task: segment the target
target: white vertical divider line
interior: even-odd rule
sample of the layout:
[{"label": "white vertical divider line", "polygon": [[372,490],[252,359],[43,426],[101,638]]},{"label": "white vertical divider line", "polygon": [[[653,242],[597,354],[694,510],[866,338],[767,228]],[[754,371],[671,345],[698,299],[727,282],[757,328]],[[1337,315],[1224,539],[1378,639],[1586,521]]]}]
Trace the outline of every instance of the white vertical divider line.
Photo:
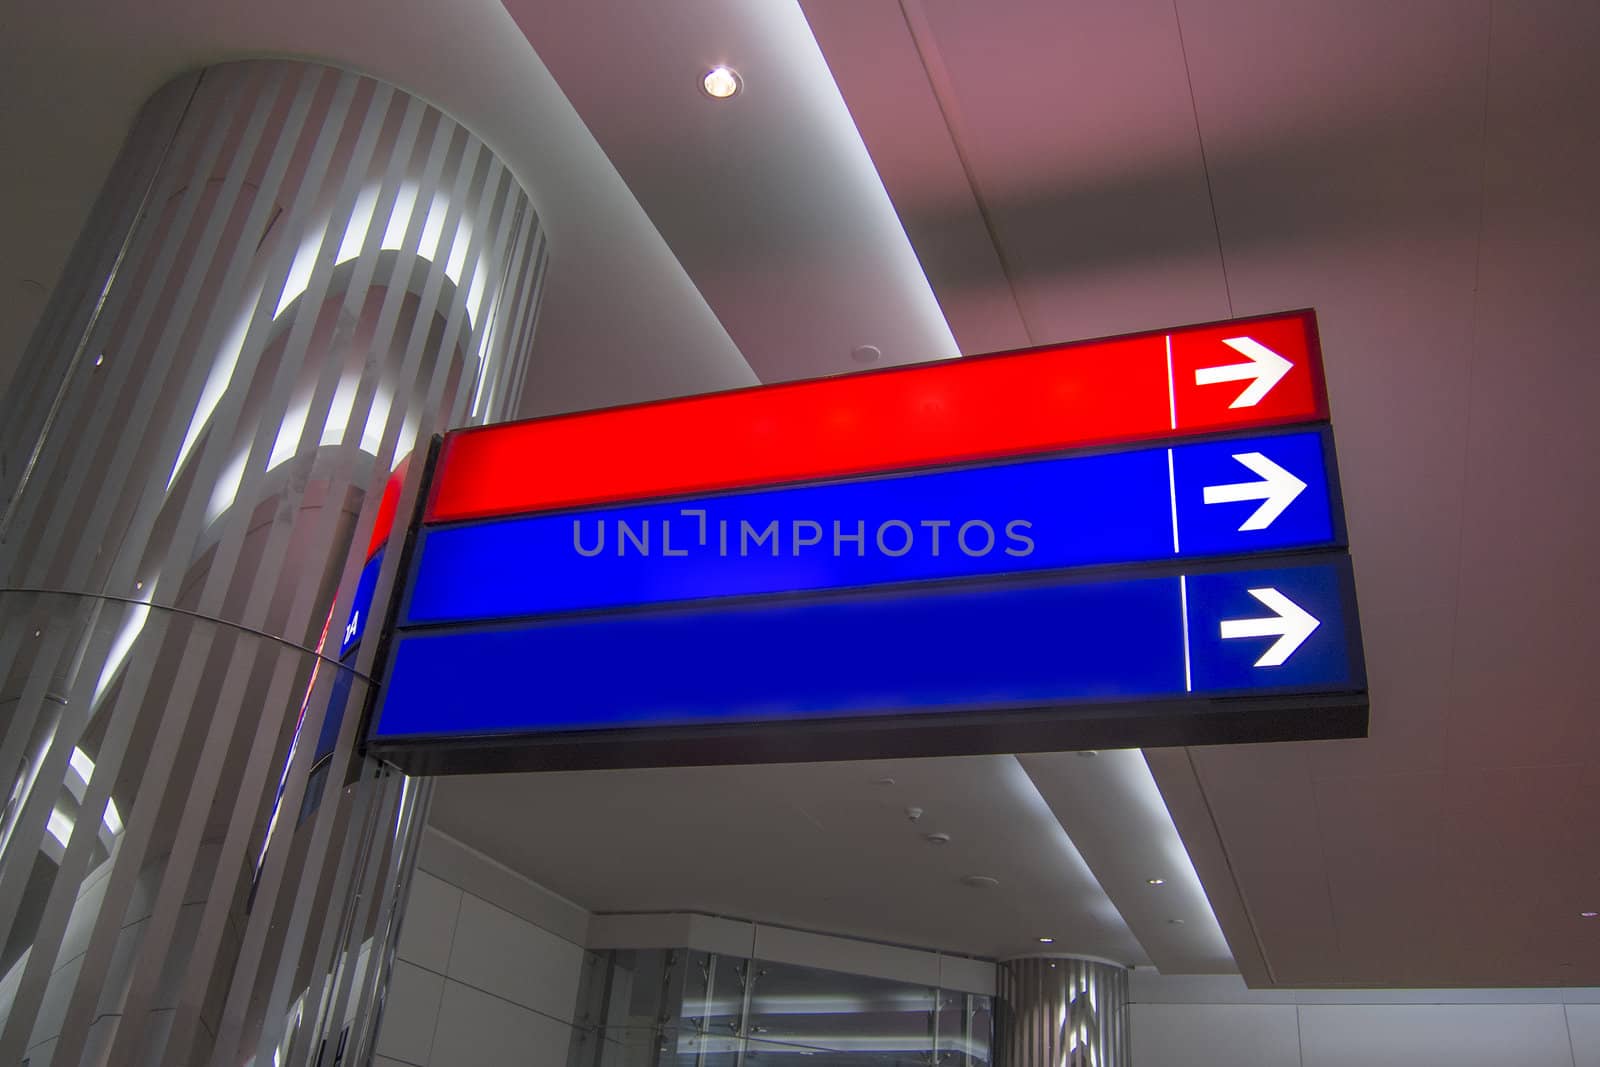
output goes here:
[{"label": "white vertical divider line", "polygon": [[1180,602],[1182,617],[1185,687],[1186,692],[1193,692],[1190,639],[1189,635],[1190,627],[1187,593],[1187,579],[1186,575],[1180,575]]},{"label": "white vertical divider line", "polygon": [[1171,335],[1167,334],[1165,338],[1166,366],[1169,401],[1170,426],[1174,431],[1177,427],[1177,420],[1175,394],[1175,381]]},{"label": "white vertical divider line", "polygon": [[1172,532],[1173,552],[1177,556],[1181,551],[1179,531],[1178,506],[1176,491],[1174,449],[1170,447],[1166,450]]}]

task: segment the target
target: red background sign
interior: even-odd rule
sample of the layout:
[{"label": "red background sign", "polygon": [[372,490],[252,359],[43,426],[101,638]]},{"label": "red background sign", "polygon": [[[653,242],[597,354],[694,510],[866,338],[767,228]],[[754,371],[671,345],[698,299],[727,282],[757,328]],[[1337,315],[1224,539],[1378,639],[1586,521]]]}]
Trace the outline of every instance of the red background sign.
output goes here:
[{"label": "red background sign", "polygon": [[[1297,312],[747,389],[457,431],[446,439],[425,521],[440,522],[1005,457],[1238,428],[1318,420],[1327,416],[1314,313]],[[1224,342],[1246,337],[1271,353],[1256,360]],[[1276,380],[1264,393],[1254,381],[1264,366]],[[1251,387],[1262,394],[1253,404],[1231,407]]]}]

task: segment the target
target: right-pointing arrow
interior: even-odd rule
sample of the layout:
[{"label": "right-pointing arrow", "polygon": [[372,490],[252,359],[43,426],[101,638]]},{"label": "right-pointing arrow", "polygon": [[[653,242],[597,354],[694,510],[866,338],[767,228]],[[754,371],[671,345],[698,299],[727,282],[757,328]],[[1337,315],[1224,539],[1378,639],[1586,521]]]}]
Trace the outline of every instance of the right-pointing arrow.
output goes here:
[{"label": "right-pointing arrow", "polygon": [[1233,409],[1256,406],[1294,366],[1291,361],[1249,336],[1223,339],[1224,344],[1247,357],[1247,362],[1216,367],[1195,369],[1195,379],[1198,386],[1238,381],[1250,381],[1250,385],[1228,406]]},{"label": "right-pointing arrow", "polygon": [[1223,639],[1267,637],[1278,638],[1255,663],[1255,667],[1273,667],[1282,665],[1319,626],[1321,622],[1273,587],[1248,589],[1251,595],[1275,614],[1271,617],[1220,621],[1220,634]]},{"label": "right-pointing arrow", "polygon": [[1263,502],[1238,528],[1241,532],[1266,529],[1307,488],[1306,483],[1260,452],[1232,454],[1233,459],[1260,477],[1259,481],[1203,487],[1203,499],[1206,504],[1232,503],[1256,500]]}]

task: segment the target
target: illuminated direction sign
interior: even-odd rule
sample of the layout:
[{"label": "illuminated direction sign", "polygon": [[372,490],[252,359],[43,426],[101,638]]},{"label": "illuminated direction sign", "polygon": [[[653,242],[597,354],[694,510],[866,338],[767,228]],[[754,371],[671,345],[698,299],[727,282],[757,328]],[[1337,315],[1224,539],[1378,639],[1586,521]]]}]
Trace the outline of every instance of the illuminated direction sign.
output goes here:
[{"label": "illuminated direction sign", "polygon": [[731,493],[722,496],[533,516],[428,529],[423,535],[411,592],[402,609],[403,625],[479,620],[722,597],[827,589],[1268,551],[1333,547],[1340,541],[1327,435],[1318,431],[890,476],[871,480]]},{"label": "illuminated direction sign", "polygon": [[1298,313],[776,385],[462,431],[447,437],[426,520],[437,522],[957,463],[1243,428],[1323,421],[1326,410],[1314,316]]},{"label": "illuminated direction sign", "polygon": [[[445,439],[404,576],[391,649],[369,731],[369,749],[413,772],[763,761],[1347,736],[1365,732],[1365,675],[1313,314],[1294,313],[454,432]],[[351,616],[342,647],[351,648],[367,621]]]},{"label": "illuminated direction sign", "polygon": [[386,702],[382,734],[427,736],[448,721],[451,733],[485,734],[526,728],[530,717],[550,731],[905,713],[919,711],[1045,707],[1072,702],[1251,693],[1261,668],[1274,668],[1272,689],[1284,692],[1348,688],[1353,677],[1347,629],[1352,613],[1345,567],[1325,562],[1307,567],[1092,582],[1059,579],[1025,585],[949,586],[911,596],[878,593],[791,603],[775,601],[725,605],[686,617],[676,612],[629,613],[466,632],[443,631],[402,641],[389,682],[406,696]]}]

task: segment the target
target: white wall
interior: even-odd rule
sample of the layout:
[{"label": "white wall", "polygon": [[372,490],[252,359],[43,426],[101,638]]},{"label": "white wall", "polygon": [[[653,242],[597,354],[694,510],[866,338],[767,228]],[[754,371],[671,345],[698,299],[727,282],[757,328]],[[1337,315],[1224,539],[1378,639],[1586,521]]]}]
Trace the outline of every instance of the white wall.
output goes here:
[{"label": "white wall", "polygon": [[1600,1067],[1600,989],[1408,990],[1349,990],[1250,991],[1234,976],[1169,977],[1135,971],[1130,991],[1132,1042],[1135,1067],[1372,1067],[1506,1067]]},{"label": "white wall", "polygon": [[403,924],[394,973],[379,1032],[375,1067],[502,1067],[510,1062],[533,1067],[565,1067],[582,967],[588,916],[586,912],[431,828],[426,831]]}]

